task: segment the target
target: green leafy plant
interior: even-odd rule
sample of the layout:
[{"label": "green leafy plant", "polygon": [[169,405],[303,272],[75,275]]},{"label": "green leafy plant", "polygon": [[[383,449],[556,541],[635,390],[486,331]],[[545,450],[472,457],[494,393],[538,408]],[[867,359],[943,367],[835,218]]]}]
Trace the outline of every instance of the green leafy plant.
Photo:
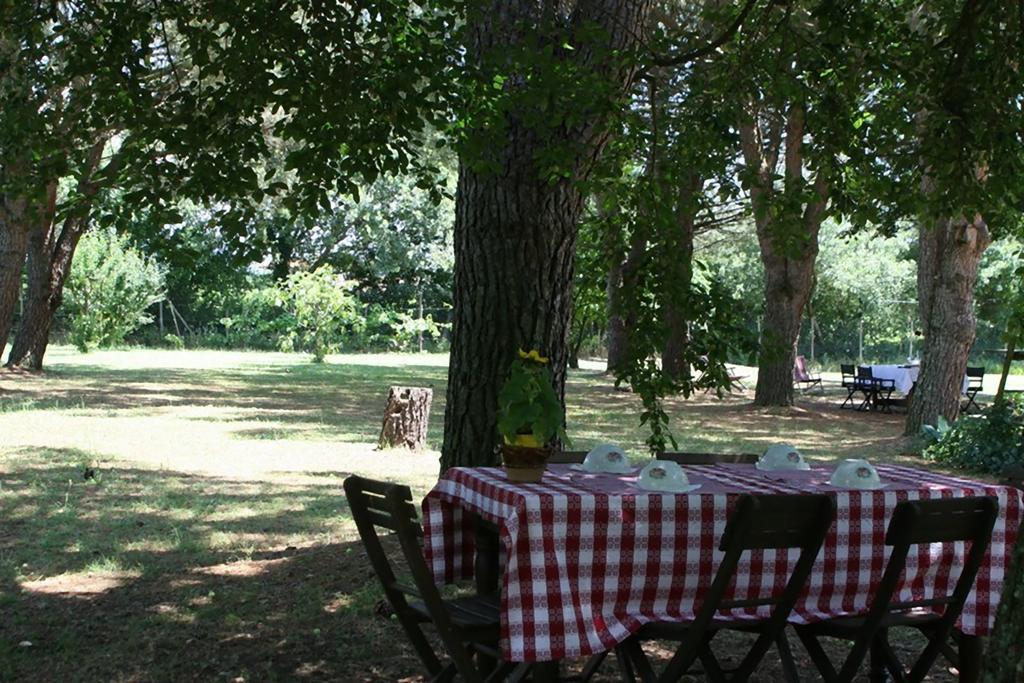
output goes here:
[{"label": "green leafy plant", "polygon": [[342,338],[348,329],[362,324],[362,318],[358,315],[355,298],[351,294],[352,284],[336,274],[328,265],[315,271],[294,273],[282,284],[281,293],[283,307],[292,318],[293,324],[281,339],[281,350],[302,350],[312,354],[314,362],[322,362],[327,354],[338,350]]},{"label": "green leafy plant", "polygon": [[941,442],[948,432],[951,430],[952,426],[945,417],[940,415],[938,417],[936,425],[923,425],[921,428],[921,434],[929,444]]},{"label": "green leafy plant", "polygon": [[961,418],[949,428],[941,440],[929,446],[923,454],[926,459],[960,469],[996,474],[1001,473],[1006,466],[1014,464],[1024,464],[1024,400],[1018,398],[1001,400],[984,409],[979,415]]},{"label": "green leafy plant", "polygon": [[97,347],[115,345],[123,342],[126,336],[140,326],[153,320],[146,310],[163,297],[164,269],[153,259],[145,256],[129,244],[128,240],[108,228],[88,233],[82,238],[72,270],[65,286],[65,310],[68,321],[68,333],[71,341],[82,353]]},{"label": "green leafy plant", "polygon": [[513,360],[507,377],[498,395],[498,431],[507,443],[514,443],[518,435],[531,434],[539,446],[547,444],[557,437],[564,442],[570,442],[563,428],[563,407],[554,390],[549,365],[549,359],[544,357],[536,350],[528,352],[520,350],[517,358]]}]

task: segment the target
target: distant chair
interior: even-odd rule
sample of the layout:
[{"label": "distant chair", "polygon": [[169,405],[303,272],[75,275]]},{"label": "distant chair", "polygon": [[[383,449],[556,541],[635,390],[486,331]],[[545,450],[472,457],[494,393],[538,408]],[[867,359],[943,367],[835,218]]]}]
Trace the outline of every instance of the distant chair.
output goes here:
[{"label": "distant chair", "polygon": [[707,453],[685,452],[661,452],[657,455],[659,460],[670,460],[682,465],[736,464],[755,464],[759,458],[758,454],[748,453]]},{"label": "distant chair", "polygon": [[893,379],[874,378],[873,369],[869,366],[858,366],[857,373],[858,390],[864,395],[864,399],[857,410],[874,410],[880,408],[884,412],[891,413],[891,395],[895,389],[895,383]]},{"label": "distant chair", "polygon": [[981,408],[976,401],[977,394],[982,390],[984,382],[985,371],[985,367],[969,367],[965,370],[968,382],[966,393],[967,401],[961,407],[962,414],[970,414],[972,406],[976,412],[981,412]]},{"label": "distant chair", "polygon": [[808,370],[805,357],[801,355],[796,356],[793,371],[793,377],[794,385],[801,385],[806,392],[816,385],[816,386],[823,391],[822,379],[819,373],[812,373]]},{"label": "distant chair", "polygon": [[854,402],[855,395],[859,389],[856,368],[854,364],[841,364],[841,384],[842,388],[847,389],[848,393],[840,408],[845,408],[848,404],[851,409],[856,409]]}]

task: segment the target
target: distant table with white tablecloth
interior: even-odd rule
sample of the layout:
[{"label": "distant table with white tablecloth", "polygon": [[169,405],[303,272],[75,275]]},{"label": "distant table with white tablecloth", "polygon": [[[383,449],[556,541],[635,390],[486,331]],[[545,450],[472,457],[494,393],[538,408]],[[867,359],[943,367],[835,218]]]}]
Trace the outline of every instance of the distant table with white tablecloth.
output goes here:
[{"label": "distant table with white tablecloth", "polygon": [[[920,365],[870,365],[873,379],[892,380],[894,384],[894,388],[905,395],[909,394],[918,378],[920,370]],[[966,375],[962,383],[961,393],[966,393],[968,384]]]}]

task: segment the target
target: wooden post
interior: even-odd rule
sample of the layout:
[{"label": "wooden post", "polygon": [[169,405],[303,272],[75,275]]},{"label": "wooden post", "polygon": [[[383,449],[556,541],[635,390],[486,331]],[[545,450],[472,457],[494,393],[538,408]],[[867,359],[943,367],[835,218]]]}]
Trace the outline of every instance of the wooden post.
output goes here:
[{"label": "wooden post", "polygon": [[424,447],[426,440],[432,396],[432,389],[411,387],[392,386],[389,390],[378,446],[379,449],[401,447],[418,451]]},{"label": "wooden post", "polygon": [[1020,352],[1016,352],[1016,345],[1017,339],[1015,335],[1008,337],[1007,344],[1006,355],[995,399],[998,402],[1002,398],[1005,391],[1005,387],[1009,374],[1012,362],[1020,356]]}]

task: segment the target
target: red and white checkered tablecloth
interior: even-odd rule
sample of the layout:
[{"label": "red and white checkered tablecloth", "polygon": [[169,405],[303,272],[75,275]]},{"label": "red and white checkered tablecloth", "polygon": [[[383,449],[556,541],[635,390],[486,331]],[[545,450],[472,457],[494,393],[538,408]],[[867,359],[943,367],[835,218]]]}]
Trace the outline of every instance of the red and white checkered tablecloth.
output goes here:
[{"label": "red and white checkered tablecloth", "polygon": [[[883,538],[895,504],[910,499],[990,495],[998,497],[1000,510],[990,549],[958,625],[964,633],[982,635],[990,632],[1024,508],[1019,490],[902,466],[878,466],[885,488],[875,491],[849,491],[828,486],[829,469],[816,467],[807,472],[764,473],[749,465],[687,466],[690,481],[702,486],[689,494],[650,493],[636,487],[636,475],[589,474],[554,464],[539,484],[510,483],[500,468],[451,468],[423,501],[426,557],[439,584],[473,576],[474,544],[471,512],[499,526],[505,564],[502,591],[502,651],[510,661],[544,661],[584,655],[609,649],[647,621],[691,619],[723,556],[716,548],[736,498],[743,493],[792,493],[825,492],[836,497],[838,515],[790,621],[801,622],[865,611],[889,556]],[[951,590],[965,556],[962,542],[920,546],[908,561],[899,599],[923,598]],[[766,550],[745,554],[729,597],[755,597],[783,587],[796,561],[797,552]],[[758,616],[757,609],[731,610],[727,616],[739,618]]]}]

